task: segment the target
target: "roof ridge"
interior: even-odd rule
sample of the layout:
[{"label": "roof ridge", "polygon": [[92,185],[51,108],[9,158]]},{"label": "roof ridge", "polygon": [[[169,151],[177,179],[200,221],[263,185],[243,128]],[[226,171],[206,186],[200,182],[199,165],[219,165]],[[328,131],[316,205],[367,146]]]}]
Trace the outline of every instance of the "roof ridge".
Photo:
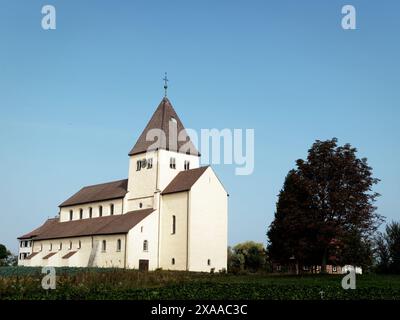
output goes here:
[{"label": "roof ridge", "polygon": [[85,186],[80,189],[91,187],[100,186],[114,183],[119,182],[126,181],[129,179],[127,178],[125,179],[121,179],[108,182],[101,183],[90,185]]},{"label": "roof ridge", "polygon": [[210,166],[208,165],[188,170],[180,171],[164,189],[160,194],[167,194],[186,191],[190,190],[192,187]]},{"label": "roof ridge", "polygon": [[[200,156],[200,154],[194,145],[183,124],[179,116],[172,105],[172,104],[168,99],[164,97],[159,104],[139,136],[135,144],[128,154],[130,156],[160,149],[184,153],[187,151],[192,155]],[[177,139],[178,137],[174,137],[173,145],[170,145],[170,138],[171,138],[169,130],[169,118],[173,117],[176,121],[177,136],[183,131],[185,134],[185,140]],[[153,129],[159,129],[163,131],[165,135],[161,140],[159,136],[157,141],[153,140],[147,141],[147,134]],[[181,149],[185,145],[185,150]]]}]

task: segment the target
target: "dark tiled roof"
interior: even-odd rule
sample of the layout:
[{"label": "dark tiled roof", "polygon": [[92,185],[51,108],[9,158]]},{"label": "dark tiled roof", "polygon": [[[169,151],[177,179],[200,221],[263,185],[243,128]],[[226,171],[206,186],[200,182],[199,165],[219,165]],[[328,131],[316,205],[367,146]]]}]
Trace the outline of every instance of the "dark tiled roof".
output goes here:
[{"label": "dark tiled roof", "polygon": [[[35,240],[57,239],[83,236],[100,235],[115,234],[126,233],[142,220],[152,213],[155,209],[146,209],[128,212],[127,214],[108,216],[63,222],[53,219],[47,220],[40,232],[35,232],[35,235],[30,237]],[[26,237],[26,235],[19,238],[22,239]]]},{"label": "dark tiled roof", "polygon": [[29,260],[38,254],[40,252],[35,252],[31,253],[28,257],[25,258]]},{"label": "dark tiled roof", "polygon": [[63,207],[68,206],[93,202],[100,201],[115,199],[119,198],[123,198],[127,192],[127,186],[129,180],[125,179],[106,183],[89,186],[84,187],[68,199],[59,205],[59,207]]},{"label": "dark tiled roof", "polygon": [[63,259],[67,259],[74,255],[77,251],[72,251],[68,253],[61,258]]},{"label": "dark tiled roof", "polygon": [[48,259],[57,253],[58,252],[52,252],[47,255],[42,258],[44,259]]},{"label": "dark tiled roof", "polygon": [[177,175],[164,190],[161,194],[167,194],[179,192],[186,191],[190,190],[191,188],[200,177],[206,170],[209,167],[207,166],[194,169],[179,172]]},{"label": "dark tiled roof", "polygon": [[[169,100],[165,97],[161,102],[137,141],[133,148],[128,154],[131,155],[142,153],[153,150],[162,149],[174,151],[178,151],[195,155],[199,155],[199,153],[191,141],[185,130],[184,141],[178,141],[178,135],[185,129],[182,123]],[[147,141],[146,136],[151,129],[160,129],[165,133],[166,141],[159,141],[158,139]],[[177,133],[176,141],[174,141],[175,146],[170,144],[170,140],[169,123],[172,117],[176,120]],[[188,150],[181,150],[182,145],[188,146]]]}]

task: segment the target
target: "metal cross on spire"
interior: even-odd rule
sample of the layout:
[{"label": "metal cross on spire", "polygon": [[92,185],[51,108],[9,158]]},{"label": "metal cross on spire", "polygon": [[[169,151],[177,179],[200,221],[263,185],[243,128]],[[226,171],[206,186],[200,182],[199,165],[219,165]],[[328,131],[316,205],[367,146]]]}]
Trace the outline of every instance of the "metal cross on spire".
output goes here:
[{"label": "metal cross on spire", "polygon": [[169,81],[167,77],[167,72],[165,72],[165,75],[163,79],[164,81],[164,85],[165,95],[163,96],[167,97],[168,81]]}]

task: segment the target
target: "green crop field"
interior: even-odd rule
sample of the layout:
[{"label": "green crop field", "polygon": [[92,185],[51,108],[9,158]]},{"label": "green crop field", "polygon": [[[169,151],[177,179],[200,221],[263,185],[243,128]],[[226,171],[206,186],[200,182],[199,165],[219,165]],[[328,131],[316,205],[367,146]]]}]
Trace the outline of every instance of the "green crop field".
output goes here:
[{"label": "green crop field", "polygon": [[341,286],[342,276],[324,275],[311,275],[297,276],[258,274],[241,275],[193,273],[185,272],[159,271],[142,273],[135,270],[68,268],[56,268],[57,280],[55,290],[45,290],[40,286],[43,275],[40,268],[12,267],[1,267],[0,272],[0,299],[168,299],[261,299],[286,300],[355,299],[393,299],[400,300],[400,276],[378,275],[368,275],[356,276],[356,290],[344,290]]}]

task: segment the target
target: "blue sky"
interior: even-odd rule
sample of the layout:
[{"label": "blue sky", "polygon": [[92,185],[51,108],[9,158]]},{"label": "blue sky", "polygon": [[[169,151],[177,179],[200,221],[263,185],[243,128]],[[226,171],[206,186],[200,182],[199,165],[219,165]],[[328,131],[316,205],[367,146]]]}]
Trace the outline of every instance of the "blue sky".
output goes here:
[{"label": "blue sky", "polygon": [[[16,252],[18,236],[35,228],[47,218],[57,215],[59,204],[83,186],[128,177],[128,153],[163,96],[162,77],[167,70],[170,79],[169,97],[185,125],[190,128],[255,128],[255,170],[252,176],[235,176],[233,165],[218,165],[214,167],[230,194],[229,244],[247,240],[266,241],[265,233],[273,217],[277,196],[286,174],[299,158],[304,158],[314,140],[337,137],[342,144],[348,142],[358,148],[360,157],[367,157],[376,177],[382,180],[375,190],[383,194],[378,202],[379,212],[391,220],[400,218],[400,145],[399,117],[400,87],[400,3],[396,1],[227,1],[100,1],[50,0],[44,1],[0,0],[0,242]],[[47,4],[55,5],[57,12],[57,30],[45,31],[41,28],[41,7]],[[342,30],[341,25],[341,7],[346,4],[353,4],[357,11],[357,30]]]}]

